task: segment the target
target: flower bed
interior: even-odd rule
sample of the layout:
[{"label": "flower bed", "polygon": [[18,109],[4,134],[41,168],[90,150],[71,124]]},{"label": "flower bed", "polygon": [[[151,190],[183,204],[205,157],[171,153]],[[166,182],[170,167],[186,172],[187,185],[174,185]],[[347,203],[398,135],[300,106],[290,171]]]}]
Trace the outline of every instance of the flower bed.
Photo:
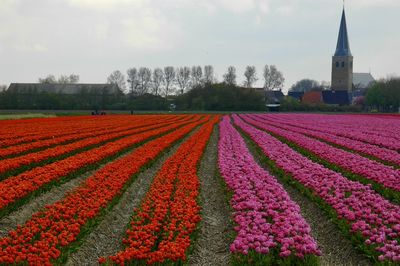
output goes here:
[{"label": "flower bed", "polygon": [[103,132],[102,134],[88,138],[64,145],[59,145],[55,147],[44,150],[37,152],[24,155],[12,158],[1,160],[0,169],[0,174],[4,174],[8,171],[16,169],[22,166],[26,166],[30,164],[37,163],[47,160],[51,158],[56,158],[66,154],[84,149],[96,145],[102,145],[108,142],[143,132],[159,128],[170,124],[173,122],[166,122],[166,123],[155,120],[149,126],[149,123],[144,121],[137,121],[138,126],[133,129],[124,130],[116,132]]},{"label": "flower bed", "polygon": [[[247,148],[243,139],[230,123],[230,119],[227,115],[220,124],[220,139],[218,149],[219,154],[218,159],[219,169],[229,188],[233,193],[231,204],[235,212],[234,219],[237,225],[235,229],[237,235],[230,248],[233,253],[247,255],[249,256],[235,256],[239,263],[251,264],[276,263],[280,260],[297,260],[321,254],[316,243],[310,234],[311,228],[300,213],[300,207],[292,201],[287,193],[277,180],[257,164]],[[308,258],[306,264],[317,263],[315,259]],[[265,256],[253,256],[252,251]]]},{"label": "flower bed", "polygon": [[[124,138],[76,155],[44,166],[32,169],[17,176],[10,177],[0,182],[0,211],[5,208],[10,204],[29,195],[31,193],[39,189],[48,183],[56,181],[70,174],[85,168],[90,165],[94,165],[102,160],[114,155],[145,140],[158,135],[166,133],[179,127],[188,122],[181,122],[173,125],[169,125],[159,129],[152,130]],[[198,115],[195,119],[199,119]]]},{"label": "flower bed", "polygon": [[380,163],[361,156],[357,154],[351,153],[338,148],[333,147],[327,144],[295,132],[282,129],[261,121],[259,120],[255,120],[250,116],[246,115],[242,116],[245,121],[257,127],[268,131],[280,136],[313,153],[319,157],[329,162],[345,169],[351,172],[381,184],[385,187],[400,192],[400,170],[384,165]]},{"label": "flower bed", "polygon": [[[120,133],[146,126],[153,125],[162,122],[167,123],[169,120],[162,117],[156,117],[150,120],[145,118],[134,120],[123,121],[118,120],[107,123],[103,123],[99,124],[92,128],[88,129],[83,127],[71,132],[67,135],[53,138],[16,145],[5,148],[0,148],[0,159],[5,157],[14,156],[34,150],[42,149],[53,146],[80,140],[87,138],[91,138],[107,134]],[[174,120],[178,120],[176,116]]]},{"label": "flower bed", "polygon": [[[38,119],[18,120],[17,122],[11,123],[7,120],[0,121],[2,128],[2,130],[5,134],[0,137],[0,147],[16,145],[23,143],[32,142],[66,136],[79,130],[83,132],[87,130],[92,130],[108,124],[119,120],[119,118],[100,117],[100,119],[91,117],[58,117],[56,118]],[[136,120],[137,118],[132,119]]]},{"label": "flower bed", "polygon": [[371,117],[364,117],[356,115],[329,115],[307,114],[283,114],[274,116],[274,118],[287,124],[298,125],[301,123],[301,127],[306,127],[311,130],[324,132],[343,137],[360,141],[400,152],[400,136],[398,136],[398,132],[400,132],[400,127],[398,123],[394,123],[391,120]]},{"label": "flower bed", "polygon": [[[136,260],[143,261],[149,264],[156,263],[184,261],[191,242],[190,238],[200,220],[200,207],[197,201],[199,193],[199,179],[197,175],[197,166],[204,152],[205,148],[214,126],[219,120],[218,116],[204,126],[181,145],[174,155],[167,160],[157,174],[147,194],[140,207],[134,213],[130,227],[127,231],[127,237],[123,241],[126,246],[124,250],[107,259],[119,264],[129,263]],[[107,258],[100,258],[101,263],[106,262]]]},{"label": "flower bed", "polygon": [[78,187],[71,192],[63,199],[46,207],[46,209],[35,214],[23,226],[19,226],[15,231],[11,231],[8,236],[0,239],[0,264],[22,263],[26,262],[33,265],[46,265],[54,263],[63,258],[63,254],[67,254],[72,244],[76,242],[81,233],[84,234],[90,231],[91,222],[116,200],[124,190],[126,186],[141,169],[153,160],[164,150],[178,140],[186,135],[197,126],[205,121],[193,122],[168,134],[146,143],[127,155],[107,165],[88,178]]},{"label": "flower bed", "polygon": [[279,121],[275,120],[272,116],[266,115],[256,115],[251,118],[261,118],[264,122],[270,124],[268,125],[274,126],[294,132],[304,134],[345,148],[349,150],[373,157],[388,163],[400,165],[400,153],[393,150],[378,146],[345,137],[338,136],[327,132],[323,132],[323,126],[320,127],[316,126],[320,130],[314,130],[307,126],[303,124],[301,120],[297,122],[299,126],[294,126],[289,124],[284,121]]},{"label": "flower bed", "polygon": [[340,174],[330,170],[316,163],[301,155],[273,137],[262,131],[257,129],[241,120],[238,116],[234,116],[235,124],[248,134],[251,138],[262,150],[268,158],[274,162],[277,167],[285,171],[286,175],[289,175],[308,191],[308,195],[313,199],[320,200],[320,207],[326,207],[327,213],[341,225],[341,229],[348,234],[359,248],[365,253],[379,261],[394,262],[400,262],[400,247],[399,243],[400,235],[400,206],[391,203],[372,190],[369,186],[348,180]]}]

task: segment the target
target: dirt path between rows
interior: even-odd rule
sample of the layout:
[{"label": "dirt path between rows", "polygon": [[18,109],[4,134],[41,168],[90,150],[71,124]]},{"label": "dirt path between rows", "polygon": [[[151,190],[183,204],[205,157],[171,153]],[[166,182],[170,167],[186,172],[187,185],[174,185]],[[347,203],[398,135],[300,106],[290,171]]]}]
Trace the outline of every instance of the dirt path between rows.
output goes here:
[{"label": "dirt path between rows", "polygon": [[64,198],[67,193],[72,190],[76,187],[83,181],[95,172],[97,170],[92,170],[81,175],[59,186],[55,186],[48,191],[30,200],[30,201],[9,214],[0,219],[0,237],[7,236],[8,232],[11,230],[15,230],[18,224],[24,224],[35,213],[42,209],[47,205],[50,205]]},{"label": "dirt path between rows", "polygon": [[90,234],[86,236],[84,241],[77,251],[71,254],[67,260],[66,265],[98,265],[98,258],[114,255],[123,248],[122,240],[124,236],[131,217],[133,213],[133,209],[140,206],[142,200],[151,186],[155,175],[167,159],[175,153],[181,144],[200,127],[196,127],[193,131],[171,148],[159,158],[147,169],[141,172],[121,197],[118,203],[113,207],[111,211],[106,214],[100,223]]},{"label": "dirt path between rows", "polygon": [[[320,261],[321,265],[326,266],[338,266],[336,265],[357,266],[372,265],[372,263],[355,249],[350,240],[345,237],[337,226],[333,223],[322,209],[318,207],[318,205],[310,200],[304,195],[300,193],[297,189],[283,182],[278,177],[278,180],[283,186],[293,201],[294,201],[300,206],[302,215],[310,225],[312,235],[317,242],[322,254]],[[251,145],[249,140],[245,138],[248,147],[257,162],[268,171],[267,167],[261,162],[261,158],[260,156]]]},{"label": "dirt path between rows", "polygon": [[217,174],[218,138],[218,134],[217,127],[215,127],[200,165],[199,171],[199,175],[201,186],[201,195],[202,209],[201,213],[202,221],[200,225],[198,238],[193,252],[189,258],[189,265],[230,265],[230,260],[229,240],[228,236],[233,230],[228,222],[231,215],[228,203],[225,197],[224,191],[222,187],[220,178]]}]

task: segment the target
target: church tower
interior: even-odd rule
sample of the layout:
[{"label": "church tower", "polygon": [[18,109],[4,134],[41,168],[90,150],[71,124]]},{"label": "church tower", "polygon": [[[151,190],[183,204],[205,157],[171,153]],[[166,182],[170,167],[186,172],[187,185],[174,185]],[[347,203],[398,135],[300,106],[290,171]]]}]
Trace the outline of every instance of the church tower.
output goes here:
[{"label": "church tower", "polygon": [[334,55],[332,58],[332,67],[331,90],[345,90],[352,93],[353,81],[353,57],[351,53],[349,44],[346,21],[345,10],[343,7],[342,16],[340,26],[337,44],[336,50]]}]

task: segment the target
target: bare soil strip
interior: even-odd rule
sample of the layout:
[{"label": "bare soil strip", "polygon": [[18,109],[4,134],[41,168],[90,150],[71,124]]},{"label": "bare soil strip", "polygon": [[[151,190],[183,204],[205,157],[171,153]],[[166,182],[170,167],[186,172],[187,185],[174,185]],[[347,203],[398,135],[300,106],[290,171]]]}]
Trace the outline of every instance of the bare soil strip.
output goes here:
[{"label": "bare soil strip", "polygon": [[167,159],[174,154],[180,145],[184,141],[196,131],[200,127],[196,127],[191,133],[174,145],[151,165],[150,167],[140,173],[121,197],[118,203],[114,206],[112,210],[106,214],[99,224],[90,234],[86,236],[82,244],[77,251],[69,255],[66,265],[97,265],[99,257],[106,257],[114,254],[123,249],[122,239],[124,238],[127,227],[129,224],[134,208],[139,207],[142,200],[144,198],[152,183],[155,175]]},{"label": "bare soil strip", "polygon": [[217,161],[218,151],[218,133],[216,126],[207,146],[198,172],[201,185],[200,199],[202,203],[202,208],[201,215],[202,219],[199,230],[193,253],[189,256],[189,265],[229,265],[231,260],[229,247],[230,243],[229,235],[234,231],[229,222],[231,215],[229,204],[226,199],[224,189],[221,185],[221,181],[218,175]]},{"label": "bare soil strip", "polygon": [[[350,266],[361,265],[372,265],[372,263],[365,257],[356,251],[350,240],[345,237],[338,228],[328,217],[322,209],[318,207],[318,205],[310,200],[293,187],[283,182],[278,177],[278,180],[293,200],[300,206],[302,215],[310,225],[311,229],[311,233],[317,242],[322,252],[322,256],[320,258],[321,265],[327,266],[346,265]],[[255,158],[259,165],[269,171],[268,167],[261,161],[261,155],[255,149],[249,139],[244,138],[250,151]]]},{"label": "bare soil strip", "polygon": [[68,192],[72,190],[76,187],[84,180],[94,173],[99,168],[95,168],[97,169],[83,174],[59,186],[55,186],[50,190],[31,200],[27,203],[23,205],[16,210],[0,219],[0,237],[6,236],[10,230],[16,229],[18,224],[24,224],[35,213],[42,209],[47,205],[50,205],[62,199]]}]

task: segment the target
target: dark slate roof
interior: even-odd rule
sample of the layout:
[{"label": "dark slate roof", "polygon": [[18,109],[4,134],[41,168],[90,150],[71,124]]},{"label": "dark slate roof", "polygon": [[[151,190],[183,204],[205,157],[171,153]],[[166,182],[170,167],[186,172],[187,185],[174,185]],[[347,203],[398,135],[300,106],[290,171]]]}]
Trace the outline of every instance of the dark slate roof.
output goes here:
[{"label": "dark slate roof", "polygon": [[365,89],[370,87],[375,81],[375,80],[371,74],[369,73],[353,73],[353,84],[355,88],[360,89]]},{"label": "dark slate roof", "polygon": [[266,91],[265,94],[266,102],[269,103],[280,103],[284,97],[284,95],[281,90],[276,91],[272,90],[273,91]]},{"label": "dark slate roof", "polygon": [[22,93],[41,92],[55,93],[66,94],[78,94],[83,90],[89,93],[97,93],[102,92],[100,93],[106,92],[110,94],[117,93],[119,92],[118,86],[114,84],[58,84],[36,83],[11,83],[7,91],[14,92]]},{"label": "dark slate roof", "polygon": [[338,38],[336,50],[335,52],[335,56],[351,56],[351,54],[349,42],[347,29],[345,11],[343,7],[343,9],[341,21]]},{"label": "dark slate roof", "polygon": [[344,105],[349,105],[350,103],[350,96],[348,92],[347,91],[343,91],[325,90],[327,91],[322,91],[322,95],[323,101],[325,104]]},{"label": "dark slate roof", "polygon": [[288,96],[292,97],[296,99],[301,100],[304,95],[304,92],[294,91],[290,91],[289,93],[288,91]]}]

